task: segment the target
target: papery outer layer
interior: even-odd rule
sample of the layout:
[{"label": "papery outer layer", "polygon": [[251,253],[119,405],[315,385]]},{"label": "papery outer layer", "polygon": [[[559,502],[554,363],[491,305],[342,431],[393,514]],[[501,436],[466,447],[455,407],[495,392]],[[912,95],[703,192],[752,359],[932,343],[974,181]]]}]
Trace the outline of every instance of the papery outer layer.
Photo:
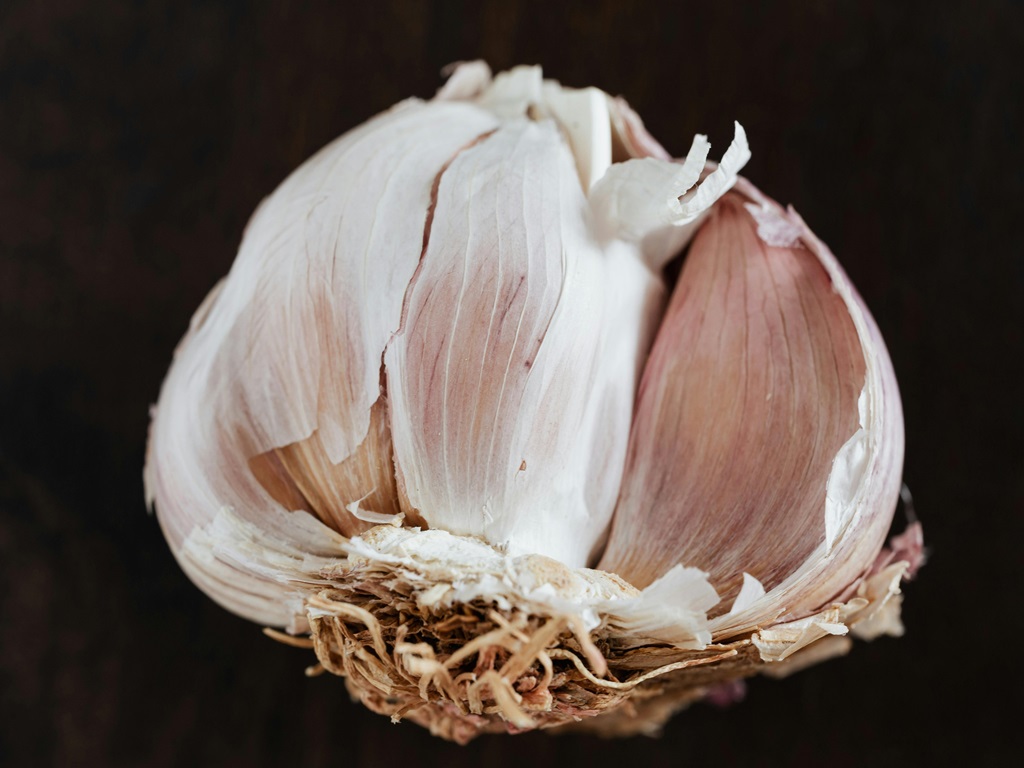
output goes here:
[{"label": "papery outer layer", "polygon": [[[357,450],[368,432],[372,404],[379,398],[380,361],[386,343],[398,328],[405,289],[419,261],[432,184],[445,163],[465,145],[496,126],[493,115],[461,102],[411,102],[401,105],[341,137],[293,173],[254,213],[229,277],[201,309],[177,351],[152,423],[146,474],[147,491],[174,552],[195,581],[231,610],[269,624],[287,625],[292,616],[285,604],[297,595],[287,576],[268,578],[256,552],[223,556],[242,563],[232,583],[213,586],[212,565],[195,559],[184,543],[228,505],[241,520],[263,528],[267,537],[285,547],[316,551],[333,538],[327,528],[318,534],[286,512],[250,469],[249,460],[263,453],[315,437],[327,462],[340,463]],[[249,609],[252,593],[280,603],[279,615]],[[229,538],[219,544],[225,553],[235,546]],[[352,532],[368,527],[353,518]],[[390,455],[372,460],[390,463]]]},{"label": "papery outer layer", "polygon": [[[710,221],[692,247],[643,380],[629,461],[609,546],[600,565],[642,585],[675,561],[708,569],[726,599],[735,595],[744,569],[765,582],[766,594],[711,622],[717,638],[783,617],[806,615],[834,597],[868,568],[884,539],[895,503],[902,457],[902,421],[892,368],[873,322],[834,259],[792,212],[787,214],[744,181],[736,188],[759,206],[757,222],[742,207],[738,197],[721,201],[713,216],[729,220]],[[711,238],[740,238],[739,242],[712,242]],[[762,240],[750,240],[756,228]]]},{"label": "papery outer layer", "polygon": [[[902,406],[892,363],[878,327],[866,306],[833,254],[814,234],[792,207],[785,210],[742,178],[736,189],[766,211],[786,220],[798,229],[801,241],[820,261],[831,279],[835,290],[847,306],[863,350],[866,366],[864,387],[858,399],[859,428],[844,445],[840,454],[855,452],[863,454],[858,473],[839,479],[830,475],[825,503],[825,513],[831,534],[795,573],[767,594],[750,613],[770,615],[769,605],[785,606],[782,618],[796,618],[828,602],[869,570],[886,537],[900,491],[905,441]],[[739,632],[752,622],[747,612],[731,621],[721,620],[712,624],[716,636]]]},{"label": "papery outer layer", "polygon": [[268,513],[271,521],[294,529],[288,538],[266,532],[270,526],[258,525],[241,517],[231,507],[224,507],[217,512],[207,524],[194,528],[176,554],[186,574],[212,598],[237,613],[265,625],[283,626],[293,633],[307,631],[304,599],[309,594],[331,585],[320,573],[336,564],[344,552],[345,539],[310,516],[275,510]]},{"label": "papery outer layer", "polygon": [[642,585],[675,562],[705,568],[729,598],[738,593],[744,571],[770,589],[801,565],[824,534],[823,496],[833,458],[857,426],[856,400],[863,385],[863,355],[847,311],[817,260],[807,249],[768,247],[757,235],[756,224],[737,195],[729,195],[717,205],[691,246],[645,372],[634,423],[629,465],[603,567]]}]

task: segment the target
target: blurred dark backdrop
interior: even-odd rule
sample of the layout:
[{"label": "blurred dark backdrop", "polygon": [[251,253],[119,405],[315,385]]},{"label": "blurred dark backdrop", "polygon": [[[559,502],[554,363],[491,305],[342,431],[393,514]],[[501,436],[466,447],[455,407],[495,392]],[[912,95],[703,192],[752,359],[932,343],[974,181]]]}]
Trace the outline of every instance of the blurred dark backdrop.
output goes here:
[{"label": "blurred dark backdrop", "polygon": [[[0,763],[7,766],[469,765],[997,765],[1020,753],[1021,731],[1002,702],[1018,697],[1024,496],[1021,388],[1024,267],[1020,244],[1022,184],[1020,51],[1024,49],[1021,3],[683,2],[320,3],[5,1],[0,12]],[[594,85],[627,97],[670,151],[682,153],[699,130],[722,152],[737,118],[747,128],[754,156],[744,172],[769,194],[796,207],[839,256],[872,310],[889,344],[903,393],[907,425],[906,481],[913,491],[933,557],[906,595],[906,638],[858,645],[851,656],[781,682],[753,681],[746,701],[727,712],[699,705],[671,721],[662,738],[609,742],[574,736],[487,737],[461,749],[434,739],[410,723],[397,726],[350,703],[338,679],[304,679],[307,654],[266,641],[255,627],[217,608],[185,580],[143,504],[141,478],[148,410],[193,309],[231,263],[249,212],[287,173],[328,140],[408,95],[431,96],[445,63],[484,56],[495,69],[536,62],[567,85]]]}]

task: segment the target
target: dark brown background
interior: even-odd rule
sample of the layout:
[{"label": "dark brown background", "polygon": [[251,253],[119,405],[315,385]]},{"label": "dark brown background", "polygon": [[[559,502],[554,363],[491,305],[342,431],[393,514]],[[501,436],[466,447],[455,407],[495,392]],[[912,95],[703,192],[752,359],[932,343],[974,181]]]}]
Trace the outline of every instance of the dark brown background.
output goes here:
[{"label": "dark brown background", "polygon": [[[1021,545],[1024,540],[1021,381],[1024,269],[1021,248],[1020,57],[1024,25],[1021,3],[742,2],[583,3],[548,11],[543,3],[426,3],[248,4],[157,0],[135,3],[7,0],[0,11],[0,665],[0,763],[6,766],[81,765],[411,765],[418,761],[460,765],[994,765],[1020,749],[1021,729],[1004,707],[1019,696]],[[698,130],[724,150],[734,117],[744,122],[754,153],[745,173],[770,195],[793,204],[840,256],[888,339],[904,397],[908,436],[906,472],[932,552],[931,562],[907,591],[906,638],[858,645],[852,656],[782,682],[754,681],[746,701],[728,712],[699,705],[671,722],[662,738],[609,742],[580,737],[483,738],[465,749],[446,744],[407,724],[396,726],[349,703],[339,680],[302,678],[308,656],[265,640],[255,627],[218,609],[185,580],[142,504],[141,474],[147,416],[176,342],[207,289],[228,269],[250,210],[295,166],[334,136],[408,95],[432,95],[446,62],[483,56],[496,68],[535,62],[570,86],[592,84],[627,97],[670,150],[681,154]]]}]

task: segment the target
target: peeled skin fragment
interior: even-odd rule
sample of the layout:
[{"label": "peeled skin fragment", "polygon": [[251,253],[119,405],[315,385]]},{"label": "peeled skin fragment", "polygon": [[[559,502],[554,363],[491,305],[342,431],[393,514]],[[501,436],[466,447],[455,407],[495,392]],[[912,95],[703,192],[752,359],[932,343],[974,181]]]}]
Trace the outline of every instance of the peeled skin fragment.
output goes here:
[{"label": "peeled skin fragment", "polygon": [[[718,637],[784,616],[806,615],[837,595],[869,567],[889,527],[898,492],[903,443],[902,420],[891,365],[876,328],[832,256],[792,212],[787,213],[744,182],[718,202],[693,241],[642,380],[621,493],[608,545],[599,567],[616,573],[642,588],[677,563],[706,570],[722,601],[716,609]],[[744,597],[725,615],[745,584]]]}]

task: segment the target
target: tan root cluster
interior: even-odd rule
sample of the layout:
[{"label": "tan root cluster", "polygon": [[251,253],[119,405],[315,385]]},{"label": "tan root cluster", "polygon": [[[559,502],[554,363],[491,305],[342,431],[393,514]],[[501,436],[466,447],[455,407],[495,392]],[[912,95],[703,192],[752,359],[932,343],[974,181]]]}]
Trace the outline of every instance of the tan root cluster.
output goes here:
[{"label": "tan root cluster", "polygon": [[297,637],[266,628],[265,634],[289,645],[313,649],[319,662],[306,670],[311,677],[326,671],[345,678],[350,694],[374,712],[425,726],[435,735],[462,744],[483,733],[515,733],[541,728],[595,730],[606,736],[655,734],[674,713],[720,688],[757,673],[779,678],[850,650],[848,631],[864,639],[903,632],[899,621],[900,583],[920,562],[920,551],[897,546],[918,532],[913,528],[880,556],[871,574],[861,580],[844,602],[837,602],[813,616],[709,644],[701,650],[687,650],[653,640],[638,646],[636,638],[607,620],[588,632],[579,616],[546,611],[524,599],[521,606],[484,598],[442,605],[436,601],[452,584],[430,579],[430,569],[357,558],[330,570],[332,586],[307,600],[310,637]]}]

